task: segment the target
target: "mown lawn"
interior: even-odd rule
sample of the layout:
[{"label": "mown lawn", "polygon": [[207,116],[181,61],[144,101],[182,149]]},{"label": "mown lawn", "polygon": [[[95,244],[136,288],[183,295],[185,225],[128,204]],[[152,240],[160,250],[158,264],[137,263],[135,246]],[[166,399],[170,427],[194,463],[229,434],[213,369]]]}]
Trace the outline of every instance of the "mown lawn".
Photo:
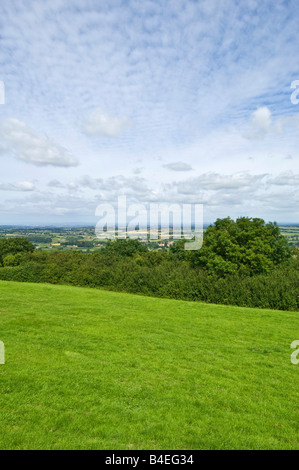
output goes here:
[{"label": "mown lawn", "polygon": [[76,287],[0,282],[0,338],[6,346],[6,364],[0,366],[0,449],[269,449],[299,449],[298,410],[299,382],[299,366],[291,363],[291,343],[299,338],[299,313],[241,308],[144,297]]}]

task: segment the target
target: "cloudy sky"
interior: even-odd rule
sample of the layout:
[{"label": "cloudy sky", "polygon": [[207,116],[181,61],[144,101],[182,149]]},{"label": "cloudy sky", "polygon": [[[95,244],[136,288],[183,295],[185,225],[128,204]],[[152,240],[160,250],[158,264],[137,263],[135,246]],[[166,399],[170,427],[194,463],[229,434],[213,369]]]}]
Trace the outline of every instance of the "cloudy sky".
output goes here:
[{"label": "cloudy sky", "polygon": [[212,222],[218,217],[252,216],[280,222],[299,222],[299,111],[298,6],[297,0],[196,0],[2,0],[0,4],[0,81],[5,85],[5,104],[3,90],[0,85],[0,224],[94,223],[96,206],[104,202],[116,203],[119,195],[127,195],[128,202],[204,203],[204,222]]}]

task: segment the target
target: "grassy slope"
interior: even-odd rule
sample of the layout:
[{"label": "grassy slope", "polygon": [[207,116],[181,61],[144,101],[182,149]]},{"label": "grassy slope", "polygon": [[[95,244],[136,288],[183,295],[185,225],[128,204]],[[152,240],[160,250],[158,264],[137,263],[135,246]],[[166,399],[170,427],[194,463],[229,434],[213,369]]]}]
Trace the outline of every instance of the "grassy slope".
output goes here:
[{"label": "grassy slope", "polygon": [[0,365],[0,449],[7,449],[186,449],[242,449],[299,448],[298,427],[298,382],[299,367],[290,363],[290,343],[299,337],[299,320],[298,313],[230,307],[161,299],[72,287],[0,282],[0,339],[6,344],[6,365]]}]

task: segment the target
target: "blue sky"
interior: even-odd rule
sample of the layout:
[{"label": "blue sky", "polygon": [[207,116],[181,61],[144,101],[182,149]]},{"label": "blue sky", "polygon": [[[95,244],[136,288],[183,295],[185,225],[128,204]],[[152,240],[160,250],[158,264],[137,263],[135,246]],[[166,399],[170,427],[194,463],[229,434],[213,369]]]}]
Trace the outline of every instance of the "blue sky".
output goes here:
[{"label": "blue sky", "polygon": [[161,1],[82,0],[62,1],[3,0],[0,5],[0,79],[5,85],[5,104],[0,104],[0,155],[3,170],[0,176],[0,224],[94,223],[96,206],[102,202],[116,203],[118,195],[126,195],[131,202],[203,203],[205,223],[220,217],[245,215],[283,222],[299,222],[299,106],[291,103],[291,83],[299,79],[298,38],[299,11],[296,1],[177,0]]}]

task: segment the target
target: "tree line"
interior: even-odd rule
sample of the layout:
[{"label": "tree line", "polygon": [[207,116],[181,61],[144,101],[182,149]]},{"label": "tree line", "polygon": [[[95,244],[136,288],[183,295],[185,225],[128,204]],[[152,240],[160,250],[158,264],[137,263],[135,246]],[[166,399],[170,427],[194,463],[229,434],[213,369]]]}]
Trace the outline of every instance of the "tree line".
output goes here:
[{"label": "tree line", "polygon": [[299,265],[298,252],[289,246],[286,238],[282,236],[276,223],[265,223],[262,219],[241,217],[235,221],[229,218],[219,219],[206,230],[202,247],[199,251],[185,250],[185,240],[176,241],[169,251],[151,251],[137,240],[121,239],[107,242],[106,246],[93,253],[55,251],[51,252],[33,250],[34,246],[26,238],[0,239],[0,279],[28,282],[43,282],[101,288],[152,296],[244,306],[288,310],[299,310]]}]

